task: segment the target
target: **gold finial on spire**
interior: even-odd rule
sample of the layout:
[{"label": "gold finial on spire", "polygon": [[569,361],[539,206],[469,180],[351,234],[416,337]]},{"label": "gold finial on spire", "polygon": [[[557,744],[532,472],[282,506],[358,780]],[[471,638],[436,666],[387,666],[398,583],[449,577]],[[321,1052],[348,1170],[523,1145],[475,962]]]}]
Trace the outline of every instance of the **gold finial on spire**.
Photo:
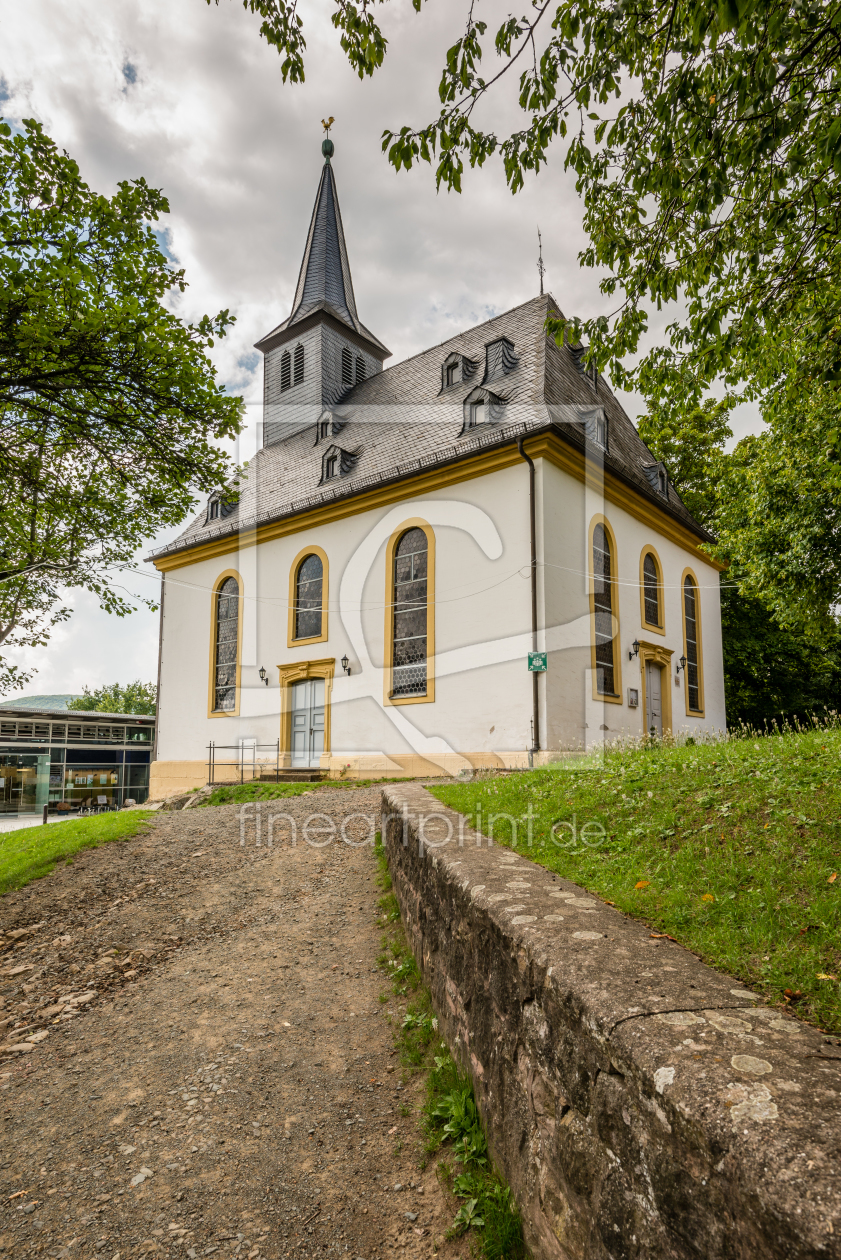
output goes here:
[{"label": "gold finial on spire", "polygon": [[333,116],[331,116],[326,120],[322,118],[322,125],[327,136],[329,137],[330,128],[333,124],[335,120]]}]

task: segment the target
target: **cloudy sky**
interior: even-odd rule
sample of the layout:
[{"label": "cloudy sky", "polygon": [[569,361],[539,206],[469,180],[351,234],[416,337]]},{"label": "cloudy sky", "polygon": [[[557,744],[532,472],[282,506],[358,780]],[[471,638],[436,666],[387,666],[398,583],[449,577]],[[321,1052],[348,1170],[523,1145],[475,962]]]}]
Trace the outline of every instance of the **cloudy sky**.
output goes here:
[{"label": "cloudy sky", "polygon": [[[548,287],[566,313],[587,316],[603,308],[595,273],[579,269],[577,255],[584,242],[578,198],[558,146],[554,163],[512,198],[497,165],[468,175],[462,195],[437,194],[430,167],[396,175],[380,151],[382,129],[428,121],[438,110],[437,84],[444,51],[459,36],[464,17],[458,0],[429,0],[419,17],[408,0],[395,0],[377,11],[390,41],[385,66],[361,84],[344,59],[330,20],[331,0],[301,0],[308,46],[306,84],[283,85],[278,54],[258,37],[259,22],[234,0],[108,0],[0,0],[0,111],[9,121],[34,116],[78,162],[84,178],[97,190],[110,194],[119,180],[140,177],[165,191],[172,211],[165,226],[169,251],[185,269],[190,286],[180,309],[186,318],[230,307],[238,322],[215,358],[226,386],[246,397],[251,422],[235,456],[246,459],[253,448],[263,370],[252,344],[289,313],[321,165],[322,118],[333,114],[334,163],[360,318],[394,353],[393,363],[524,301],[538,292],[536,229],[542,227]],[[40,669],[27,694],[82,691],[82,686],[156,676],[157,615],[142,611],[122,621],[100,612],[93,597],[74,594],[75,615],[46,648],[25,658]],[[516,125],[519,116],[511,91],[502,91],[490,106],[485,121]],[[132,591],[153,596],[158,585],[153,570],[142,564],[124,583]],[[481,0],[487,21],[508,13],[508,0]],[[638,413],[636,399],[624,399],[630,414]]]}]

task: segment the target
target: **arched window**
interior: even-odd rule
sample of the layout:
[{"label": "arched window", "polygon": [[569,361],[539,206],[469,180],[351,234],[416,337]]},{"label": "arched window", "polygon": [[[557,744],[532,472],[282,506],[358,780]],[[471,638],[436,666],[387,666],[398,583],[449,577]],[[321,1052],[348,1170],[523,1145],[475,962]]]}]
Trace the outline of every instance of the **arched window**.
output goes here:
[{"label": "arched window", "polygon": [[324,569],[322,559],[316,554],[308,554],[298,566],[295,588],[294,640],[320,638],[322,631],[323,585]]},{"label": "arched window", "polygon": [[356,373],[356,383],[362,383],[366,378],[366,365],[364,359],[361,357],[357,356],[355,365]]},{"label": "arched window", "polygon": [[600,521],[595,527],[592,535],[594,650],[597,694],[608,696],[616,696],[616,663],[614,657],[614,624],[611,541],[604,525]]},{"label": "arched window", "polygon": [[686,696],[688,713],[703,713],[703,704],[701,690],[700,623],[700,613],[697,584],[691,575],[685,575],[683,586],[684,614],[684,637],[686,662]]},{"label": "arched window", "polygon": [[289,389],[291,385],[291,357],[288,351],[284,351],[281,357],[281,391],[285,391]]},{"label": "arched window", "polygon": [[239,639],[239,584],[235,578],[229,577],[222,582],[216,596],[214,662],[215,660],[213,711],[232,712],[236,707],[237,672]]},{"label": "arched window", "polygon": [[341,361],[342,363],[342,384],[348,386],[353,385],[353,356],[350,350],[346,347],[342,349]]},{"label": "arched window", "polygon": [[414,526],[402,534],[394,551],[393,568],[392,675],[391,697],[395,698],[427,696],[428,630],[428,541],[425,530]]},{"label": "arched window", "polygon": [[300,344],[295,347],[294,354],[294,385],[300,384],[304,378],[304,360],[305,353],[303,344]]},{"label": "arched window", "polygon": [[643,589],[644,611],[644,624],[659,628],[661,624],[660,615],[660,584],[657,563],[653,554],[649,551],[644,555],[643,564]]}]

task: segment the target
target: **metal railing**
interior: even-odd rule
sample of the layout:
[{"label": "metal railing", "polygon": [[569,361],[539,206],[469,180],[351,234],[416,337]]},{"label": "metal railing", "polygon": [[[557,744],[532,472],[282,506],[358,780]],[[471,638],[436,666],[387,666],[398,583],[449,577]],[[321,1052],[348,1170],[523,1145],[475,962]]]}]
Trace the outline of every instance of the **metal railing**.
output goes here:
[{"label": "metal railing", "polygon": [[[222,772],[223,767],[235,768],[239,783],[256,780],[259,775],[274,773],[275,780],[279,782],[280,758],[280,740],[270,744],[244,740],[235,745],[221,745],[212,740],[208,746],[208,784],[212,785],[217,782],[216,774]],[[233,752],[238,755],[234,758],[218,759],[218,752]],[[268,757],[259,755],[261,750],[271,750],[272,756]],[[231,778],[224,778],[218,782],[231,783]]]}]

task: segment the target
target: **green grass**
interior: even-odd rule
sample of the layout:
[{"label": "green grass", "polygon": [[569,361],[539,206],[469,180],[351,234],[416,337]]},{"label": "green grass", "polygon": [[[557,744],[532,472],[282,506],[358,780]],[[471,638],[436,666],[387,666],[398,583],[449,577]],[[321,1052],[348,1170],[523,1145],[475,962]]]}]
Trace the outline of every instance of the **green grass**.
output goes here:
[{"label": "green grass", "polygon": [[350,790],[365,788],[385,782],[393,782],[393,779],[368,779],[364,780],[332,780],[297,783],[248,783],[218,787],[211,795],[200,803],[199,808],[211,806],[288,798],[327,788],[332,789],[340,788]]},{"label": "green grass", "polygon": [[90,818],[69,820],[59,823],[34,826],[0,834],[0,894],[22,887],[31,881],[49,874],[59,862],[72,862],[72,855],[82,849],[96,847],[109,842],[127,839],[135,835],[144,827],[152,812],[132,810],[102,814]]},{"label": "green grass", "polygon": [[672,936],[717,968],[727,971],[775,1003],[790,1003],[799,1015],[838,1035],[841,1031],[841,730],[820,729],[726,740],[700,745],[610,748],[594,767],[538,770],[502,778],[431,788],[440,801],[469,816],[478,829],[616,905],[621,910]]},{"label": "green grass", "polygon": [[[386,927],[378,963],[387,976],[394,996],[408,998],[405,1014],[395,1033],[395,1044],[405,1076],[427,1071],[427,1096],[421,1120],[427,1138],[423,1164],[434,1154],[441,1152],[437,1173],[461,1204],[449,1232],[450,1237],[473,1231],[479,1253],[489,1260],[526,1260],[521,1219],[510,1189],[493,1168],[469,1076],[461,1073],[440,1035],[430,996],[404,933],[384,848],[378,833],[375,846],[379,885],[383,894],[378,903],[381,926]],[[409,1115],[409,1109],[401,1104],[400,1115]],[[398,1154],[403,1143],[397,1142],[394,1150]]]}]

